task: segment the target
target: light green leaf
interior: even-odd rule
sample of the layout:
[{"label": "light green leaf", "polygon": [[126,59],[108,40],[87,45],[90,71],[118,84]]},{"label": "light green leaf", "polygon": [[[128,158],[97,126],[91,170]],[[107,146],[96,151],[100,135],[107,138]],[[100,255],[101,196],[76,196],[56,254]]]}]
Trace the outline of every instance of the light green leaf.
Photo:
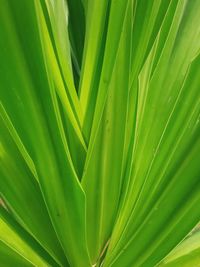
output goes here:
[{"label": "light green leaf", "polygon": [[[138,109],[137,113],[136,132],[134,143],[134,159],[127,191],[126,201],[122,208],[114,230],[105,266],[121,266],[122,261],[125,267],[133,264],[137,266],[151,266],[173,247],[191,228],[197,222],[199,215],[195,207],[198,197],[198,165],[195,159],[199,151],[199,115],[200,111],[199,78],[199,59],[198,54],[200,45],[199,40],[199,24],[198,1],[179,2],[167,40],[157,65],[153,72],[150,68],[150,78],[145,66],[139,77]],[[187,224],[175,231],[187,213],[187,208],[182,209],[180,205],[181,201],[195,210],[194,216],[188,217]],[[155,236],[164,227],[161,236],[155,240]],[[171,217],[174,211],[179,212],[179,217]],[[180,178],[183,184],[180,185]],[[169,240],[165,244],[164,240]],[[174,199],[172,196],[174,190]],[[136,249],[134,244],[138,245]],[[172,239],[170,242],[169,235]]]},{"label": "light green leaf", "polygon": [[[125,128],[127,115],[128,92],[129,82],[129,72],[126,71],[130,66],[130,37],[131,27],[132,14],[131,10],[126,14],[123,33],[120,40],[118,52],[112,75],[110,84],[108,88],[108,94],[95,141],[91,153],[86,160],[85,170],[82,182],[83,188],[86,194],[87,206],[87,219],[90,223],[87,230],[88,236],[88,244],[93,262],[98,261],[103,248],[108,244],[112,230],[112,226],[115,220],[117,214],[121,188],[122,186],[122,169],[124,149]],[[121,63],[126,67],[121,70]],[[118,109],[120,109],[120,113],[118,113]],[[115,161],[115,167],[113,164]]]},{"label": "light green leaf", "polygon": [[[5,223],[0,217],[0,239],[2,250],[3,248],[6,252],[5,246],[7,246],[12,250],[16,251],[19,256],[21,256],[25,259],[30,263],[28,266],[35,266],[46,267],[50,265],[45,262],[45,261],[38,256],[38,254],[33,251],[31,247],[22,240],[20,236],[19,236],[9,227],[7,223]],[[24,259],[25,264],[29,264],[25,261]],[[9,264],[9,259],[8,262]],[[3,241],[3,245],[2,243]]]},{"label": "light green leaf", "polygon": [[55,258],[57,258],[58,262],[65,262],[66,260],[63,252],[58,241],[50,220],[39,186],[36,180],[33,176],[21,155],[15,145],[3,121],[0,118],[0,173],[1,177],[0,182],[0,189],[1,195],[17,219],[30,234]]},{"label": "light green leaf", "polygon": [[105,0],[101,1],[95,1],[89,0],[87,13],[86,28],[85,44],[84,48],[83,61],[80,79],[80,89],[79,87],[80,102],[83,112],[83,117],[85,121],[84,131],[84,135],[88,142],[89,139],[90,131],[96,100],[97,95],[102,64],[106,38],[108,24],[108,20],[110,8],[109,2]]},{"label": "light green leaf", "polygon": [[[1,26],[0,33],[1,37],[0,42],[0,46],[2,53],[2,67],[1,71],[6,75],[0,75],[1,90],[0,94],[1,100],[19,136],[24,142],[24,144],[34,163],[36,169],[41,190],[56,233],[61,243],[70,264],[77,265],[88,266],[89,260],[87,249],[85,233],[85,197],[76,175],[67,156],[60,133],[49,87],[49,83],[45,68],[39,36],[38,27],[35,10],[34,2],[23,1],[17,4],[16,9],[11,9],[14,14],[13,18],[7,2],[2,0],[4,3],[0,13]],[[19,27],[21,20],[17,20],[18,24],[17,31],[19,31],[19,35],[16,34],[16,25],[12,21],[21,9],[22,7],[26,9],[25,19],[27,28],[33,30],[30,43],[29,35],[20,30],[23,24]],[[7,47],[3,46],[6,41]],[[9,66],[5,63],[9,61]],[[17,72],[14,70],[21,70]]]},{"label": "light green leaf", "polygon": [[11,267],[15,266],[16,267],[22,267],[20,266],[27,267],[32,267],[34,266],[31,262],[24,258],[20,255],[14,250],[12,249],[3,242],[0,239],[0,261],[2,266]]},{"label": "light green leaf", "polygon": [[199,162],[200,140],[200,0],[107,0],[0,0],[0,177],[0,266],[5,267],[23,266],[98,267],[131,267],[175,266],[199,265],[199,236],[185,238],[192,229],[200,220],[200,166]]},{"label": "light green leaf", "polygon": [[197,267],[200,266],[200,232],[198,231],[188,237],[177,246],[161,263],[156,266],[177,267],[184,267],[193,266]]}]

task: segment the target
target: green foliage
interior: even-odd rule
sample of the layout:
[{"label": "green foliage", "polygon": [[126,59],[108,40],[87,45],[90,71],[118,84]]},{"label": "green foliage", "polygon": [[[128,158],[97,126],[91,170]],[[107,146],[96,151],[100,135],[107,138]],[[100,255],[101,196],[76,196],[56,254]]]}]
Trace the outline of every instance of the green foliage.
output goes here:
[{"label": "green foliage", "polygon": [[196,267],[200,265],[200,234],[196,233],[178,245],[200,220],[200,166],[199,162],[200,148],[200,0],[194,0],[19,0],[0,0],[0,196],[3,201],[0,208],[0,267],[45,267],[49,266],[74,267],[152,267],[156,266],[187,267]]}]

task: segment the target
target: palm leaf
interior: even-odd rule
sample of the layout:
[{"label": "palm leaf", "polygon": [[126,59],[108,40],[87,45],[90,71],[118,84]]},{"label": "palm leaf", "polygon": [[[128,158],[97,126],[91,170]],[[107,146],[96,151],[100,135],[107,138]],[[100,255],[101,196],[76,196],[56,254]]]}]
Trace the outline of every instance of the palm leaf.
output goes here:
[{"label": "palm leaf", "polygon": [[158,266],[175,267],[184,266],[182,267],[193,266],[199,266],[200,262],[200,232],[198,231],[189,236],[171,252]]},{"label": "palm leaf", "polygon": [[110,267],[199,266],[199,232],[184,239],[200,220],[200,211],[198,207],[200,200],[199,159],[200,143],[200,0],[156,0],[152,1],[136,0],[120,1],[90,0],[34,0],[28,1],[0,0],[0,56],[1,60],[0,75],[0,204],[0,265],[5,267],[22,266],[69,266],[78,267],[101,266]]}]

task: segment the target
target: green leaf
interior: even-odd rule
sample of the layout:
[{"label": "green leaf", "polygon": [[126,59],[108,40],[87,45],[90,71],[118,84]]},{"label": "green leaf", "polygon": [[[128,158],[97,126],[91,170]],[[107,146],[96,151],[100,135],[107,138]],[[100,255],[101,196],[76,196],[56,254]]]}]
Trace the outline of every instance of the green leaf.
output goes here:
[{"label": "green leaf", "polygon": [[[66,260],[61,263],[62,262],[57,262],[45,251],[44,247],[41,246],[25,229],[14,219],[11,213],[4,208],[0,207],[0,216],[3,221],[9,228],[13,232],[22,240],[23,240],[25,244],[31,248],[34,252],[35,253],[48,265],[52,266],[59,266],[63,264],[64,265],[69,266]],[[3,236],[3,240],[5,239]]]},{"label": "green leaf", "polygon": [[39,25],[41,29],[41,39],[44,46],[45,52],[45,56],[47,57],[47,61],[50,61],[50,64],[54,64],[49,71],[54,78],[54,80],[58,87],[57,90],[65,109],[69,110],[68,106],[71,106],[74,114],[69,115],[72,116],[76,115],[76,120],[80,123],[82,123],[82,113],[73,78],[71,58],[71,50],[68,29],[68,10],[66,5],[65,0],[58,0],[53,2],[49,0],[45,0],[46,6],[43,0],[40,2],[44,4],[42,5],[44,13],[45,7],[48,11],[49,16],[46,15],[45,18],[47,24],[48,32],[46,32],[45,25],[43,27],[44,22],[42,18],[40,20]]},{"label": "green leaf", "polygon": [[[132,14],[131,9],[130,10],[125,17],[124,29],[120,41],[117,56],[112,75],[110,84],[108,88],[108,93],[103,113],[94,143],[92,148],[88,151],[84,173],[82,182],[83,188],[86,194],[87,206],[87,219],[90,223],[87,230],[88,238],[88,243],[89,249],[93,262],[97,262],[104,247],[108,242],[112,231],[112,227],[116,217],[119,201],[122,182],[122,171],[124,144],[126,119],[127,115],[128,92],[129,82],[129,72],[126,71],[130,66],[130,38]],[[126,67],[121,70],[121,63]],[[116,115],[116,114],[120,108],[120,114]],[[113,166],[114,161],[116,165]]]},{"label": "green leaf", "polygon": [[110,6],[108,1],[94,1],[90,0],[88,4],[87,16],[86,25],[86,32],[83,59],[81,74],[80,79],[79,93],[80,97],[80,103],[82,108],[84,121],[83,128],[84,135],[87,141],[89,140],[90,132],[96,100],[101,72],[102,65],[105,46]]},{"label": "green leaf", "polygon": [[27,267],[33,267],[34,265],[29,261],[19,254],[14,250],[10,248],[10,247],[0,240],[0,259],[2,266],[11,267],[15,266],[16,267],[22,267],[20,266]]},{"label": "green leaf", "polygon": [[[51,66],[51,70],[47,66],[47,71],[52,77],[56,87],[55,87],[68,117],[74,129],[76,134],[84,148],[86,149],[85,142],[82,135],[80,127],[81,127],[83,119],[82,120],[82,115],[78,101],[74,86],[68,74],[69,72],[69,68],[66,63],[64,67],[62,61],[60,66],[63,66],[63,74],[65,74],[67,86],[70,95],[68,96],[65,89],[65,85],[62,74],[60,71],[53,45],[51,41],[47,26],[43,12],[41,4],[39,2],[35,2],[35,6],[38,23],[39,31],[40,33],[41,43],[43,51],[45,64],[48,66]],[[60,36],[55,36],[56,40],[58,44],[58,55],[62,55],[63,51],[65,52],[59,41]],[[61,9],[62,0],[57,3],[60,3],[57,8]],[[52,23],[56,30],[58,26],[56,23]],[[69,103],[74,99],[74,103]],[[66,16],[65,12],[62,16]],[[71,106],[75,104],[75,107]]]},{"label": "green leaf", "polygon": [[[150,72],[148,73],[149,64],[144,68],[139,77],[138,100],[136,127],[136,133],[134,143],[134,159],[128,185],[126,199],[113,232],[105,266],[121,266],[123,261],[124,266],[130,266],[133,262],[135,266],[150,266],[154,264],[175,246],[199,219],[199,215],[194,203],[197,203],[199,191],[198,176],[198,164],[195,160],[197,156],[199,147],[199,103],[200,99],[199,90],[199,46],[199,24],[198,1],[179,2],[168,37],[156,67],[152,72],[150,63]],[[177,230],[179,224],[183,223],[186,213],[188,218],[186,224]],[[187,214],[187,209],[189,205],[193,211],[193,217]],[[175,212],[180,215],[172,217]],[[154,237],[161,231],[160,236]],[[184,210],[181,205],[186,205]],[[164,239],[169,241],[164,243]],[[137,248],[133,245],[137,243]]]},{"label": "green leaf", "polygon": [[70,40],[72,52],[72,57],[74,61],[74,65],[77,69],[77,74],[80,75],[83,51],[85,38],[85,26],[86,28],[85,14],[83,4],[81,0],[67,0],[69,12],[69,30]]},{"label": "green leaf", "polygon": [[[4,4],[0,12],[1,27],[0,32],[1,37],[0,42],[0,46],[2,53],[2,67],[1,71],[5,74],[0,76],[1,88],[3,88],[0,93],[1,100],[18,134],[23,141],[25,146],[33,161],[36,169],[41,190],[56,233],[61,243],[70,264],[77,265],[88,266],[89,260],[87,249],[85,233],[85,197],[76,175],[67,156],[62,140],[52,101],[52,97],[49,88],[49,83],[45,68],[45,64],[40,43],[37,20],[35,10],[34,2],[21,1],[12,11],[15,14],[26,7],[25,19],[27,28],[33,30],[30,43],[29,34],[20,31],[21,27],[16,27],[20,34],[16,35],[15,25],[7,2],[3,0]],[[7,47],[3,46],[6,41]],[[5,63],[9,61],[9,66]],[[19,24],[21,20],[17,20]],[[16,69],[21,71],[16,72]]]},{"label": "green leaf", "polygon": [[161,263],[157,265],[159,266],[174,267],[180,267],[195,266],[199,266],[200,262],[200,232],[198,231],[193,234],[180,243]]},{"label": "green leaf", "polygon": [[[0,235],[1,249],[4,250],[4,253],[15,254],[7,249],[6,248],[7,245],[10,249],[10,250],[14,250],[18,255],[19,256],[18,258],[16,254],[15,257],[18,262],[21,255],[23,257],[20,261],[25,262],[25,267],[26,265],[31,266],[38,266],[45,267],[50,266],[34,252],[31,247],[22,240],[21,237],[16,234],[0,217]],[[7,262],[6,263],[6,267],[8,262],[8,264],[9,264],[9,258]],[[27,260],[28,262],[25,261]]]},{"label": "green leaf", "polygon": [[0,266],[30,266],[115,267],[190,266],[199,265],[199,235],[185,238],[200,219],[200,183],[199,178],[200,126],[200,0],[127,0],[31,0],[0,0],[0,147],[0,254]]},{"label": "green leaf", "polygon": [[60,246],[50,220],[40,189],[38,183],[30,171],[10,135],[3,121],[0,118],[0,173],[1,177],[0,182],[0,189],[1,195],[18,220],[23,226],[50,254],[54,258],[60,262],[64,263],[66,260],[63,252]]},{"label": "green leaf", "polygon": [[[92,101],[93,102],[92,107],[86,103],[86,108],[91,109],[91,115],[90,113],[91,118],[89,117],[83,126],[83,130],[87,139],[90,134],[90,138],[89,151],[93,145],[94,140],[97,133],[97,128],[98,130],[100,120],[102,115],[106,100],[108,89],[110,83],[113,70],[116,60],[121,34],[122,36],[124,22],[128,8],[132,0],[126,2],[126,1],[121,0],[117,2],[115,1],[111,1],[110,6],[108,21],[107,31],[105,47],[103,55],[103,59],[101,73],[99,81],[97,88],[96,97],[93,98]],[[84,113],[85,104],[81,106],[83,106],[83,111]],[[87,99],[87,95],[82,98]],[[89,157],[90,157],[90,150],[88,153]],[[94,103],[96,103],[93,110]]]}]

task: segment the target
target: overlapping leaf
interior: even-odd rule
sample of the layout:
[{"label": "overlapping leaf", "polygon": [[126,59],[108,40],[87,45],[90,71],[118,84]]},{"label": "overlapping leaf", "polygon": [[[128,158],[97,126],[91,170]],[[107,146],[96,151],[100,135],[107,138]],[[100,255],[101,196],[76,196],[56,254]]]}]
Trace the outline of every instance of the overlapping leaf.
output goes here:
[{"label": "overlapping leaf", "polygon": [[157,0],[151,1],[125,0],[75,0],[34,0],[28,1],[0,0],[0,60],[0,192],[6,207],[1,207],[0,236],[0,262],[6,266],[62,266],[87,267],[91,266],[122,267],[181,266],[189,264],[199,264],[198,235],[187,239],[171,254],[168,253],[181,241],[200,219],[198,204],[200,200],[199,164],[200,142],[200,0]]}]

